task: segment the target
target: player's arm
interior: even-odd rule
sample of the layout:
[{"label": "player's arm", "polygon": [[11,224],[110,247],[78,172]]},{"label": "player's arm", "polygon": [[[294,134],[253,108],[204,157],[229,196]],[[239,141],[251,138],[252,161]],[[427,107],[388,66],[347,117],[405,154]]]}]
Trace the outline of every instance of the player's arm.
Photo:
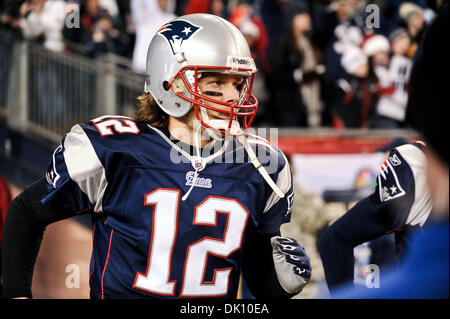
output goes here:
[{"label": "player's arm", "polygon": [[[388,226],[383,223],[379,214],[383,215],[383,212],[374,210],[370,198],[365,198],[359,202],[345,214],[331,225],[322,235],[319,242],[319,250],[325,273],[328,286],[331,292],[339,286],[345,283],[352,282],[354,277],[354,247],[383,235],[390,230]],[[386,210],[385,214],[390,214]]]},{"label": "player's arm", "polygon": [[309,281],[311,276],[311,268],[309,258],[303,248],[294,239],[281,237],[280,228],[281,223],[289,222],[294,195],[294,190],[291,171],[287,160],[282,153],[278,152],[275,157],[278,168],[271,176],[284,197],[280,197],[273,189],[267,186],[265,205],[260,222],[257,228],[248,234],[243,251],[243,274],[249,288],[253,295],[258,298],[290,298],[299,293]]},{"label": "player's arm", "polygon": [[86,132],[90,129],[97,135],[95,127],[84,125],[85,129],[80,125],[75,125],[72,129],[64,138],[61,144],[55,151],[49,164],[46,177],[26,188],[11,204],[6,218],[2,243],[2,257],[3,279],[4,283],[3,294],[5,298],[20,297],[31,297],[31,286],[33,270],[45,227],[50,223],[73,216],[81,212],[87,213],[93,210],[102,212],[102,198],[107,184],[104,167],[98,157],[90,138]]},{"label": "player's arm", "polygon": [[[389,233],[403,228],[411,211],[415,196],[414,178],[411,169],[402,157],[396,166],[386,161],[378,177],[374,193],[366,198],[360,201],[345,214],[331,225],[322,235],[319,242],[319,250],[325,273],[327,283],[331,292],[335,291],[342,284],[353,282],[354,276],[354,247]],[[391,151],[390,157],[395,154],[400,155],[395,151]]]},{"label": "player's arm", "polygon": [[73,212],[44,205],[40,200],[48,193],[47,188],[47,182],[42,178],[27,188],[13,200],[9,207],[5,222],[4,232],[3,232],[1,252],[3,287],[2,292],[3,298],[32,297],[31,288],[33,270],[42,240],[45,227],[53,222],[74,216]]}]

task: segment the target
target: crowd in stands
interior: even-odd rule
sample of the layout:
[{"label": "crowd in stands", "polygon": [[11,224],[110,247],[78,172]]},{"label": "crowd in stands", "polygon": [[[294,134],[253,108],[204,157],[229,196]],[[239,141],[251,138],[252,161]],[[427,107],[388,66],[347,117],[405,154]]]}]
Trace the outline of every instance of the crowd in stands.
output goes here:
[{"label": "crowd in stands", "polygon": [[60,52],[75,51],[94,58],[105,53],[112,53],[130,59],[132,71],[144,74],[147,48],[153,35],[163,24],[180,15],[192,13],[210,13],[223,17],[238,27],[247,39],[259,71],[255,81],[254,92],[260,103],[256,124],[265,126],[292,127],[375,128],[387,129],[408,127],[405,117],[408,95],[408,84],[415,52],[426,29],[433,20],[445,0],[379,0],[375,1],[351,0],[127,0],[0,0],[0,29],[11,29],[17,36],[41,43],[47,49]]}]

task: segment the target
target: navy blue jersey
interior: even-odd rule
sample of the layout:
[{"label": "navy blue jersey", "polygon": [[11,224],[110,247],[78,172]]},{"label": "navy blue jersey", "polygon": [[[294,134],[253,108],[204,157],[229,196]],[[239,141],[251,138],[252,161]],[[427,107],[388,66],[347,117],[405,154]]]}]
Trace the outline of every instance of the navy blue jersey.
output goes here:
[{"label": "navy blue jersey", "polygon": [[[170,139],[167,132],[136,121],[130,118],[106,116],[74,126],[54,152],[47,174],[49,194],[43,199],[43,203],[82,213],[91,212],[94,221],[93,248],[90,269],[91,298],[191,298],[198,297],[235,298],[238,288],[241,260],[241,249],[249,231],[268,233],[278,232],[281,224],[289,221],[293,193],[292,178],[289,166],[282,152],[257,137],[248,140],[256,153],[265,159],[262,163],[285,196],[281,198],[275,194],[252,164],[248,162],[248,156],[238,138],[230,138],[202,150],[203,158],[196,161],[185,144]],[[201,166],[195,179],[195,167]],[[183,199],[192,185],[192,191]]]},{"label": "navy blue jersey", "polygon": [[388,233],[395,232],[395,243],[398,256],[406,251],[411,243],[411,237],[417,229],[423,226],[429,217],[432,208],[432,204],[426,181],[426,160],[424,152],[415,144],[405,144],[391,151],[380,169],[375,190],[372,194],[356,203],[352,208],[328,227],[321,237],[319,245],[321,259],[325,270],[326,280],[331,292],[344,283],[353,282],[354,276],[354,247],[382,236]]}]

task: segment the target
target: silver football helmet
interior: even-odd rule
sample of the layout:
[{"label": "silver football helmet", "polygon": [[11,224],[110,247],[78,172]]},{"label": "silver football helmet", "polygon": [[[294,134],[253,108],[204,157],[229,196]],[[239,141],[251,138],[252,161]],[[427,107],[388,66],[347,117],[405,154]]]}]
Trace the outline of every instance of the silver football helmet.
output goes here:
[{"label": "silver football helmet", "polygon": [[[158,30],[151,41],[148,49],[146,71],[146,91],[152,95],[161,109],[170,116],[181,117],[185,115],[194,107],[197,118],[203,126],[221,133],[232,135],[245,134],[254,119],[258,104],[257,100],[251,93],[255,74],[257,70],[248,45],[244,37],[236,27],[227,21],[217,16],[208,14],[192,14],[179,17],[167,23]],[[203,72],[219,72],[244,76],[244,83],[240,87],[240,99],[236,104],[223,102],[206,95],[199,91],[198,81]],[[222,112],[229,116],[229,120],[209,120],[206,109]],[[206,101],[229,107],[225,111],[206,105]]]}]

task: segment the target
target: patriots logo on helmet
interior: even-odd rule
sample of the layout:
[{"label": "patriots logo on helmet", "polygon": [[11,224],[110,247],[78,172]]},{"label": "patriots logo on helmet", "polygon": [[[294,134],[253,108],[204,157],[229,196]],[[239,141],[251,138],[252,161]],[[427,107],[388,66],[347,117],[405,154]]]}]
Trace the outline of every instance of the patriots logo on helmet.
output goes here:
[{"label": "patriots logo on helmet", "polygon": [[181,47],[184,41],[188,40],[190,37],[202,28],[201,26],[197,26],[187,21],[183,20],[176,20],[168,23],[163,26],[157,33],[165,38],[168,42],[171,47],[173,55],[181,51]]}]

